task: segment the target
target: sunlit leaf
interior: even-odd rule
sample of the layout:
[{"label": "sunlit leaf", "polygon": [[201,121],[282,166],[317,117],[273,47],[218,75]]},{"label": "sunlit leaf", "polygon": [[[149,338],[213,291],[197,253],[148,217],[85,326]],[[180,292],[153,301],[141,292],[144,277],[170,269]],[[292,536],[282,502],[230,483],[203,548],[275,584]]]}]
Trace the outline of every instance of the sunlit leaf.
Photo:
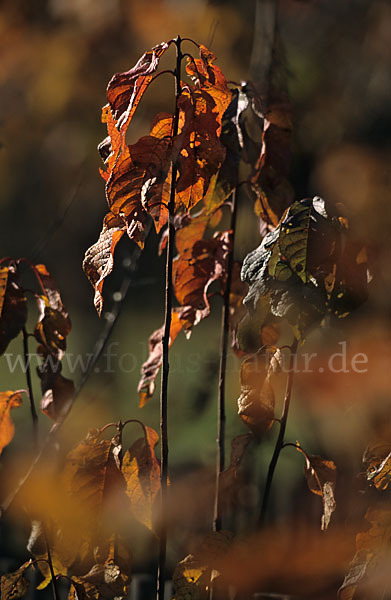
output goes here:
[{"label": "sunlit leaf", "polygon": [[16,600],[23,597],[27,594],[30,583],[24,574],[26,570],[31,564],[30,561],[25,563],[14,572],[2,575],[1,580],[1,596],[2,600]]},{"label": "sunlit leaf", "polygon": [[156,457],[154,449],[159,440],[159,436],[156,431],[148,427],[145,427],[145,436],[137,440],[124,455],[121,470],[126,482],[126,493],[130,500],[131,509],[134,517],[150,529],[152,529],[152,512],[155,499],[160,489],[160,465]]},{"label": "sunlit leaf", "polygon": [[27,303],[24,291],[20,285],[17,270],[14,265],[1,268],[0,307],[0,355],[3,354],[11,340],[18,335],[25,325],[27,317]]},{"label": "sunlit leaf", "polygon": [[96,564],[92,566],[88,573],[82,576],[72,578],[73,583],[68,596],[68,600],[113,600],[114,598],[118,600],[124,600],[128,597],[130,581],[128,577],[122,573],[120,567],[112,561],[109,561],[104,564]]},{"label": "sunlit leaf", "polygon": [[103,300],[102,291],[105,278],[112,272],[114,264],[114,252],[117,244],[126,230],[126,225],[121,217],[109,213],[104,217],[103,227],[97,242],[90,247],[86,252],[83,263],[83,269],[95,290],[94,304],[100,316],[103,306]]},{"label": "sunlit leaf", "polygon": [[323,507],[323,513],[321,523],[322,530],[326,530],[330,522],[331,516],[336,507],[334,496],[334,491],[336,480],[336,467],[333,461],[326,460],[317,455],[309,455],[297,444],[297,450],[302,453],[305,459],[305,473],[309,489],[313,493],[322,497]]},{"label": "sunlit leaf", "polygon": [[367,479],[377,490],[385,490],[389,487],[391,480],[391,444],[387,442],[377,442],[377,443],[369,445],[364,454],[363,461],[367,467]]},{"label": "sunlit leaf", "polygon": [[121,132],[124,135],[136,109],[143,95],[152,79],[154,73],[158,67],[160,58],[170,45],[166,42],[162,42],[145,53],[139,60],[133,68],[125,72],[115,74],[109,82],[107,88],[107,97],[114,117],[117,123],[117,127]]},{"label": "sunlit leaf", "polygon": [[26,390],[19,390],[17,391],[10,391],[0,392],[0,455],[3,450],[11,441],[14,435],[14,425],[11,416],[11,409],[22,405],[22,393]]}]

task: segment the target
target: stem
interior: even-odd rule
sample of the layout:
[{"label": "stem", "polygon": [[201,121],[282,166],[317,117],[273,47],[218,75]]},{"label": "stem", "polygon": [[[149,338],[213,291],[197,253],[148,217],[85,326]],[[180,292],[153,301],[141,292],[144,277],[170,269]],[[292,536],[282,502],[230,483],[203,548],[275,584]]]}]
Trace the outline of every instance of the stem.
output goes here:
[{"label": "stem", "polygon": [[[175,205],[175,191],[177,175],[177,167],[174,161],[172,167],[170,197],[168,208],[168,236],[166,266],[165,311],[164,332],[162,343],[162,370],[160,404],[161,461],[161,473],[160,478],[161,488],[160,541],[157,586],[157,600],[164,600],[165,571],[166,567],[167,525],[167,509],[168,505],[167,498],[168,466],[168,431],[167,416],[168,394],[169,350],[172,304],[173,295],[172,282],[173,261],[175,242],[175,229],[174,225]],[[182,56],[180,35],[175,40],[176,49],[175,92],[176,97],[173,124],[173,139],[178,135],[179,113],[178,102],[181,92],[181,66]]]},{"label": "stem", "polygon": [[24,366],[25,370],[28,389],[33,429],[33,434],[35,450],[39,449],[38,448],[38,417],[35,406],[33,390],[29,357],[28,338],[28,333],[24,327],[22,331],[23,337],[23,344]]},{"label": "stem", "polygon": [[224,302],[222,311],[221,330],[220,353],[218,400],[218,416],[217,448],[216,481],[215,500],[213,526],[213,531],[220,531],[222,527],[221,502],[220,491],[220,476],[225,467],[225,427],[226,421],[225,398],[225,387],[228,341],[229,334],[230,298],[232,276],[234,261],[234,248],[237,213],[237,205],[236,190],[234,190],[232,197],[232,207],[230,228],[231,236],[231,244],[227,259],[227,279],[224,294]]},{"label": "stem", "polygon": [[53,566],[48,538],[45,526],[43,524],[43,531],[45,540],[47,555],[47,559],[51,576],[51,581],[54,600],[60,600],[57,587],[57,582],[53,567]]},{"label": "stem", "polygon": [[289,411],[291,396],[294,374],[294,369],[295,355],[297,350],[298,342],[296,339],[291,346],[291,350],[289,370],[287,381],[282,414],[280,421],[280,427],[278,436],[271,461],[269,467],[264,491],[259,520],[259,526],[264,527],[273,478],[280,453],[284,445],[284,438]]}]

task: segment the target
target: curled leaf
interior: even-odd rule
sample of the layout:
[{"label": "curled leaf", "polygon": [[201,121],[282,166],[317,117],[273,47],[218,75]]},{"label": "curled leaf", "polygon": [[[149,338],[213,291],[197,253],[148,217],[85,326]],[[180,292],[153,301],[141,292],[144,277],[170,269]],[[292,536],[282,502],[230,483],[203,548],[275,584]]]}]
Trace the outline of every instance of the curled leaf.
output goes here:
[{"label": "curled leaf", "polygon": [[391,445],[387,442],[378,442],[369,446],[366,450],[363,457],[363,461],[367,466],[367,479],[377,490],[385,490],[389,487],[391,480]]},{"label": "curled leaf", "polygon": [[1,598],[4,600],[16,600],[23,597],[28,591],[29,585],[30,583],[24,574],[26,570],[30,565],[31,561],[26,562],[14,572],[2,575],[1,580]]},{"label": "curled leaf", "polygon": [[322,497],[323,507],[323,513],[321,523],[321,529],[326,530],[330,522],[331,516],[336,506],[334,496],[334,490],[336,482],[336,467],[334,462],[326,460],[316,455],[308,455],[298,443],[296,447],[298,451],[302,453],[305,459],[305,466],[304,468],[308,486],[311,492]]},{"label": "curled leaf", "polygon": [[270,429],[274,421],[274,416],[275,398],[268,371],[268,358],[263,354],[257,354],[242,362],[240,375],[241,393],[238,399],[238,413],[243,421],[258,438],[262,438],[265,433]]}]

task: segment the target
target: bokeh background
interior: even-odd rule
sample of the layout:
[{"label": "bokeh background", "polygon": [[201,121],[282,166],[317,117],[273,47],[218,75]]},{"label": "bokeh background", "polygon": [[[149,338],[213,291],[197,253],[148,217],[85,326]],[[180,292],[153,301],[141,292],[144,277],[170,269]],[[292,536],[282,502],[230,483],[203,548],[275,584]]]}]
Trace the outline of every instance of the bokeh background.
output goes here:
[{"label": "bokeh background", "polygon": [[[370,300],[356,315],[330,333],[315,334],[308,347],[318,352],[320,365],[347,340],[349,357],[360,351],[368,355],[367,374],[298,374],[295,386],[295,398],[288,433],[292,440],[300,439],[309,452],[332,458],[338,465],[337,510],[329,539],[313,534],[320,521],[321,502],[306,489],[300,456],[288,450],[281,460],[273,493],[271,515],[285,552],[299,540],[315,551],[307,553],[295,575],[286,569],[274,533],[269,551],[275,557],[262,576],[256,568],[251,571],[263,589],[279,591],[283,588],[318,599],[334,597],[354,548],[353,532],[364,510],[353,484],[366,445],[374,438],[390,439],[390,228],[391,224],[390,185],[391,82],[390,78],[391,6],[386,0],[280,0],[279,24],[288,67],[288,85],[295,119],[291,178],[297,199],[315,194],[346,205],[356,237],[367,241],[373,275]],[[93,292],[80,266],[86,249],[97,239],[106,209],[97,145],[106,135],[99,116],[111,74],[131,68],[147,48],[179,34],[210,46],[228,80],[245,81],[251,56],[255,1],[147,0],[3,0],[0,7],[0,206],[1,256],[25,257],[45,264],[57,281],[74,326],[67,346],[71,355],[86,360],[103,325],[93,309]],[[192,540],[211,525],[215,444],[220,302],[215,301],[213,314],[195,330],[189,342],[180,337],[173,346],[170,386],[170,453],[173,494],[173,519],[169,558],[171,567],[191,549]],[[137,417],[157,429],[159,420],[157,394],[143,410],[138,408],[137,388],[140,366],[147,356],[147,338],[163,321],[164,257],[157,257],[157,241],[151,235],[112,338],[111,359],[103,357],[76,405],[61,435],[65,446],[84,436],[88,428],[114,420]],[[262,445],[252,450],[243,465],[245,480],[232,521],[245,534],[251,533],[274,437],[273,430]],[[148,90],[133,122],[132,140],[145,133],[155,112],[172,109],[172,91],[163,77]],[[240,209],[237,254],[240,259],[261,241],[250,201],[244,198]],[[246,430],[236,415],[239,362],[231,355],[228,382],[228,440]],[[13,452],[22,452],[29,435],[28,405],[15,411],[16,437],[4,460]],[[111,297],[120,285],[124,272],[120,264],[129,251],[128,240],[119,245],[117,267],[106,285],[106,316],[110,318]],[[5,357],[0,358],[1,390],[25,386],[19,372],[12,373]],[[153,541],[146,539],[135,558],[137,569],[148,571],[155,559]],[[5,529],[0,547],[5,556],[17,558],[21,554],[19,537]],[[327,562],[336,546],[342,550],[332,565]],[[307,572],[323,570],[319,585]],[[20,341],[8,347],[13,357],[20,352]],[[82,375],[81,363],[72,376],[77,381]]]}]

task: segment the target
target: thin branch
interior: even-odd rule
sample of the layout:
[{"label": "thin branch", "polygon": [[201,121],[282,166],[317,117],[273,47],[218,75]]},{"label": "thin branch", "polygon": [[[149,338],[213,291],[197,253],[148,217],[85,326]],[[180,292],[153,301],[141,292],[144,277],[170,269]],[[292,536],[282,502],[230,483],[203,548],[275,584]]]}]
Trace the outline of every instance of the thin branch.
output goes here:
[{"label": "thin branch", "polygon": [[53,565],[48,538],[45,526],[43,524],[43,532],[46,546],[47,558],[50,572],[51,576],[51,580],[53,596],[54,600],[60,600],[59,593],[58,593],[56,576],[55,575]]},{"label": "thin branch", "polygon": [[294,374],[295,357],[299,341],[295,340],[292,345],[291,348],[290,362],[282,413],[279,432],[272,458],[269,467],[260,511],[259,523],[260,527],[264,527],[267,512],[273,478],[274,474],[281,450],[284,445],[284,438],[289,411]]},{"label": "thin branch", "polygon": [[220,531],[222,527],[220,478],[225,466],[225,428],[226,420],[225,397],[225,387],[228,343],[230,326],[229,322],[230,312],[230,299],[232,276],[234,261],[234,250],[236,226],[237,214],[237,193],[235,189],[232,195],[232,208],[230,228],[231,236],[231,243],[227,259],[227,277],[224,295],[224,302],[222,312],[221,331],[220,354],[218,401],[218,415],[217,450],[216,478],[215,504],[214,508],[213,531]]},{"label": "thin branch", "polygon": [[[161,490],[160,536],[159,559],[157,582],[157,600],[164,600],[165,573],[166,567],[167,525],[168,500],[167,495],[168,473],[168,426],[167,422],[168,402],[169,351],[172,304],[173,297],[172,280],[173,262],[175,242],[175,228],[174,224],[175,208],[175,193],[177,174],[177,167],[174,161],[172,167],[171,184],[169,206],[167,252],[166,261],[165,315],[164,332],[162,340],[162,369],[160,403],[161,462],[161,472],[160,476]],[[179,34],[175,41],[176,49],[175,111],[173,122],[173,138],[177,137],[179,124],[179,112],[178,101],[181,94],[181,64],[182,60],[181,39]]]},{"label": "thin branch", "polygon": [[24,366],[29,396],[30,407],[32,422],[33,429],[34,447],[35,450],[38,450],[38,416],[36,410],[34,399],[33,388],[31,374],[29,354],[28,341],[29,335],[24,327],[22,331],[23,339],[23,346]]}]

